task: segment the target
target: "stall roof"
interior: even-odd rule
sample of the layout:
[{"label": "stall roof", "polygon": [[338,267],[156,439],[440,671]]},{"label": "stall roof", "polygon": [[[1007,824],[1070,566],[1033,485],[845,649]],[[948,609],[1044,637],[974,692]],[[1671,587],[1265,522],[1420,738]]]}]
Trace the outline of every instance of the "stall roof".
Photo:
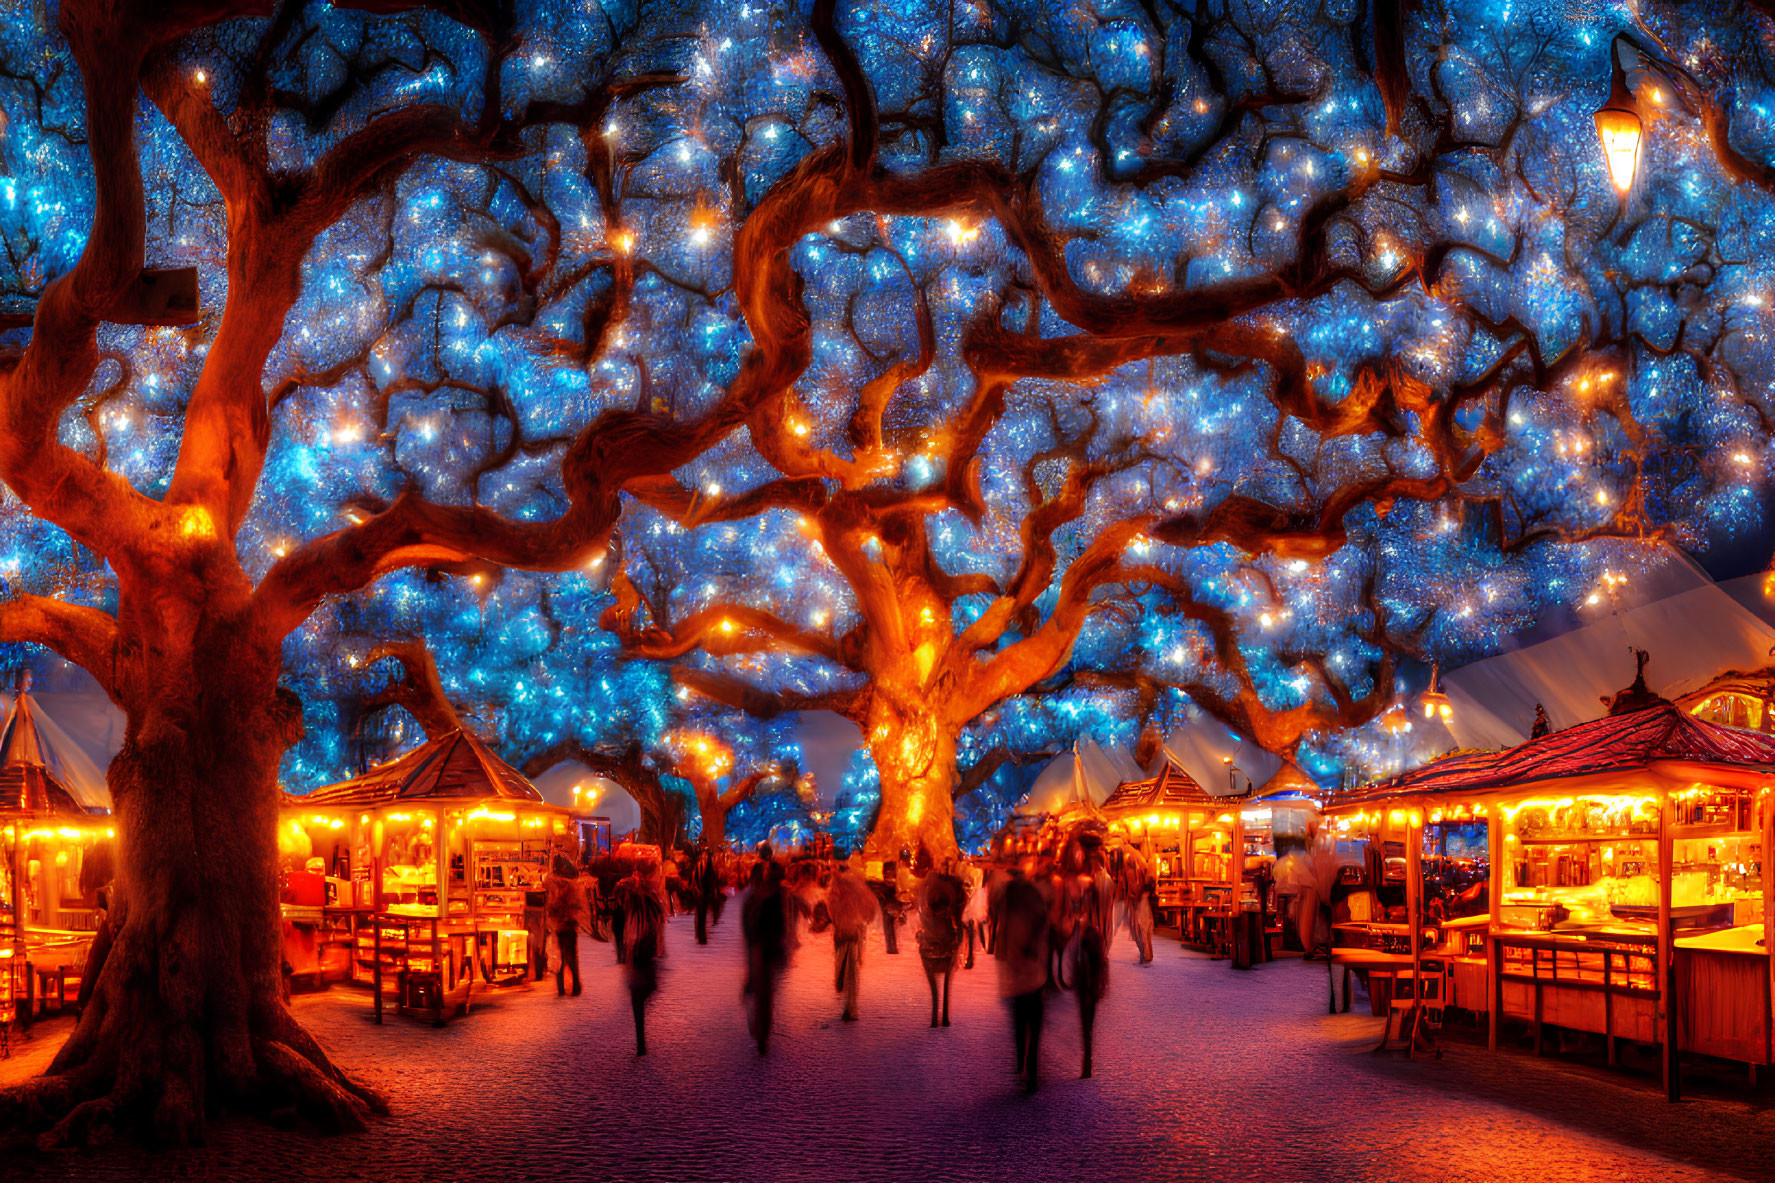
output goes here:
[{"label": "stall roof", "polygon": [[1644,709],[1596,719],[1499,751],[1451,755],[1377,784],[1334,796],[1333,805],[1350,805],[1380,799],[1446,791],[1488,791],[1556,779],[1643,768],[1657,760],[1686,761],[1711,764],[1775,768],[1775,737],[1721,726],[1699,719],[1665,701]]},{"label": "stall roof", "polygon": [[1292,764],[1283,764],[1277,772],[1256,791],[1255,798],[1260,801],[1299,798],[1321,799],[1325,793],[1312,779]]},{"label": "stall roof", "polygon": [[530,782],[466,731],[458,730],[441,735],[408,753],[355,778],[318,789],[296,800],[309,804],[360,807],[383,805],[398,801],[499,799],[543,803],[542,795]]},{"label": "stall roof", "polygon": [[0,812],[83,817],[110,812],[111,799],[103,776],[89,758],[42,711],[31,694],[20,691],[0,728]]},{"label": "stall roof", "polygon": [[1156,776],[1120,784],[1103,805],[1101,811],[1105,816],[1138,815],[1149,811],[1193,807],[1218,808],[1222,802],[1239,799],[1209,795],[1178,763],[1167,761]]}]

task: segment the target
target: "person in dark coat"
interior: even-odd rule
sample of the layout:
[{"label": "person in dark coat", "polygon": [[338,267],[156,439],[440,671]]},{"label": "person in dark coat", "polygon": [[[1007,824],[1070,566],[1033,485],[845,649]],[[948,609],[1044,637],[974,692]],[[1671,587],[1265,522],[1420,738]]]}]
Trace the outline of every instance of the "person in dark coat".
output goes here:
[{"label": "person in dark coat", "polygon": [[1070,952],[1070,981],[1065,983],[1074,991],[1079,1008],[1082,1043],[1082,1062],[1081,1079],[1093,1076],[1092,1054],[1095,1012],[1107,989],[1109,969],[1107,934],[1103,917],[1107,907],[1108,881],[1105,875],[1094,880],[1087,879],[1079,893],[1076,921]]},{"label": "person in dark coat", "polygon": [[598,894],[600,899],[609,903],[609,925],[617,963],[623,964],[625,956],[623,925],[623,910],[616,896],[616,887],[630,872],[632,867],[612,854],[604,856],[596,861],[594,873],[598,881]]},{"label": "person in dark coat", "polygon": [[647,1000],[658,988],[658,960],[664,953],[664,940],[667,906],[660,864],[650,859],[637,863],[633,874],[619,882],[615,890],[617,908],[621,918],[619,939],[635,1029],[637,1056],[646,1055],[645,1012]]},{"label": "person in dark coat", "polygon": [[552,871],[544,880],[546,926],[556,936],[559,952],[559,963],[555,974],[558,996],[566,994],[565,979],[570,971],[572,979],[572,996],[581,995],[581,980],[577,949],[579,933],[589,926],[589,910],[576,867],[570,858],[558,853],[554,858]]},{"label": "person in dark coat", "polygon": [[721,872],[712,847],[704,847],[698,855],[693,866],[691,887],[695,897],[695,934],[698,945],[707,944],[707,931],[711,922],[718,923],[723,895]]},{"label": "person in dark coat", "polygon": [[747,970],[743,994],[750,1001],[749,1029],[761,1055],[767,1053],[774,1012],[774,998],[779,978],[787,963],[789,944],[789,916],[783,882],[784,872],[780,864],[767,860],[753,867],[751,886],[741,912],[742,933],[747,947]]},{"label": "person in dark coat", "polygon": [[[965,886],[946,863],[944,871],[929,873],[920,884],[916,897],[920,926],[917,938],[920,954],[932,998],[931,1027],[949,1026],[949,1001],[950,985],[961,945],[966,894]],[[940,1024],[938,982],[939,975],[942,979]]]},{"label": "person in dark coat", "polygon": [[1034,1092],[1039,1084],[1039,1042],[1043,1023],[1044,995],[1049,979],[1050,902],[1032,874],[1034,866],[1025,866],[1006,883],[996,918],[994,955],[997,960],[1000,994],[1011,1004],[1016,1070],[1024,1080],[1027,1091]]}]

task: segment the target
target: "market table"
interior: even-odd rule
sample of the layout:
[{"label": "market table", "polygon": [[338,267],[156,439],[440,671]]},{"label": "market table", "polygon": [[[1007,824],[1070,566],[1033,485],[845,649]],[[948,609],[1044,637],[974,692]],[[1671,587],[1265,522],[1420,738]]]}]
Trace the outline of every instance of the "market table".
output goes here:
[{"label": "market table", "polygon": [[66,990],[70,977],[77,982],[84,971],[93,938],[93,933],[73,930],[27,930],[25,945],[25,1005],[19,1016],[27,1024],[37,1015],[39,1004],[46,1010],[53,985],[57,1011],[66,1005]]},{"label": "market table", "polygon": [[[1338,1013],[1336,978],[1336,972],[1341,967],[1344,973],[1343,982],[1342,1012],[1347,1013],[1350,1008],[1350,973],[1354,971],[1368,974],[1371,998],[1376,996],[1373,979],[1379,976],[1390,980],[1402,969],[1411,969],[1414,959],[1408,954],[1389,953],[1374,949],[1333,946],[1328,963],[1328,971],[1330,987],[1330,1005],[1328,1013]],[[1385,1013],[1384,1008],[1376,1013]]]}]

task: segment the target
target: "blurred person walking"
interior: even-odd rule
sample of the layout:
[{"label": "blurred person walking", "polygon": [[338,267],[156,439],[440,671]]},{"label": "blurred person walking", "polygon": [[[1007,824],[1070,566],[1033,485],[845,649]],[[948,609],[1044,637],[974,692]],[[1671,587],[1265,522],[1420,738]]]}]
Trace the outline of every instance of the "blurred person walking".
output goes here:
[{"label": "blurred person walking", "polygon": [[1098,1005],[1107,990],[1109,969],[1107,932],[1103,917],[1108,910],[1108,883],[1106,878],[1084,878],[1077,896],[1076,923],[1070,946],[1069,967],[1071,981],[1062,983],[1074,991],[1079,1009],[1082,1046],[1082,1079],[1093,1076],[1092,1052],[1095,1016]]},{"label": "blurred person walking", "polygon": [[698,945],[706,945],[708,928],[711,923],[718,923],[721,909],[720,902],[723,896],[722,874],[713,847],[704,847],[699,853],[693,866],[691,887],[695,895],[695,934]]},{"label": "blurred person walking", "polygon": [[1039,1082],[1039,1045],[1043,1021],[1044,995],[1049,979],[1050,904],[1033,877],[1033,860],[1028,860],[1006,883],[998,910],[994,942],[1000,994],[1010,1002],[1017,1074],[1024,1079],[1026,1091],[1035,1092]]},{"label": "blurred person walking", "polygon": [[[932,1000],[931,1027],[949,1027],[949,1001],[950,985],[961,945],[966,889],[961,879],[952,873],[953,862],[946,862],[944,869],[926,875],[915,896],[920,923],[917,941]],[[942,978],[940,1023],[937,979]]]},{"label": "blurred person walking", "polygon": [[589,906],[574,863],[565,854],[555,854],[551,872],[544,880],[545,898],[545,920],[549,931],[556,939],[559,955],[555,976],[558,996],[566,995],[565,980],[570,971],[572,979],[572,996],[579,996],[583,990],[578,955],[578,935],[590,925]]},{"label": "blurred person walking", "polygon": [[826,908],[833,932],[835,988],[844,998],[843,1018],[846,1022],[858,1019],[860,969],[868,931],[879,910],[879,902],[867,883],[853,870],[841,863],[836,869],[827,890]]},{"label": "blurred person walking", "polygon": [[789,916],[786,897],[782,884],[784,873],[782,865],[768,859],[753,866],[751,886],[741,910],[741,926],[747,952],[747,969],[743,993],[749,1004],[748,1029],[761,1055],[766,1053],[774,1017],[774,999],[779,979],[788,959],[789,937]]},{"label": "blurred person walking", "polygon": [[616,886],[617,908],[621,917],[620,936],[622,958],[635,1028],[637,1056],[646,1055],[645,1012],[647,1000],[658,988],[658,959],[664,955],[664,937],[667,907],[661,863],[649,858],[637,862],[633,873]]}]

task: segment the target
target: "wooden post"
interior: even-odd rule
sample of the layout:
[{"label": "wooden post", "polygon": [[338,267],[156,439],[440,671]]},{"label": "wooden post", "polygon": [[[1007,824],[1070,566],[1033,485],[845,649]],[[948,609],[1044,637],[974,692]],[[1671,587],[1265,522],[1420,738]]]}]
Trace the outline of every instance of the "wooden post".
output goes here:
[{"label": "wooden post", "polygon": [[[28,1029],[32,1018],[32,977],[27,959],[22,875],[24,860],[24,833],[22,821],[13,826],[14,839],[9,853],[12,871],[10,896],[13,914],[13,930],[11,936],[13,957],[7,972],[13,976],[11,985],[17,1022],[21,1029]],[[25,983],[24,999],[21,1006],[17,985],[21,977]]]},{"label": "wooden post", "polygon": [[[1501,928],[1501,911],[1506,878],[1504,859],[1503,815],[1501,810],[1487,806],[1487,831],[1489,870],[1488,892],[1489,914],[1489,937],[1495,937]],[[1488,1020],[1488,1049],[1494,1051],[1498,1049],[1502,1014],[1502,948],[1494,938],[1486,940],[1487,963],[1487,982],[1491,1005]]]},{"label": "wooden post", "polygon": [[1495,933],[1487,938],[1489,966],[1491,970],[1489,982],[1492,1012],[1489,1034],[1489,1048],[1494,1051],[1497,1047],[1499,1031],[1499,1019],[1503,1006],[1503,987],[1502,972],[1503,958],[1501,940]]},{"label": "wooden post", "polygon": [[1674,934],[1671,915],[1672,896],[1673,854],[1672,810],[1669,791],[1663,790],[1660,799],[1660,825],[1657,848],[1660,873],[1658,909],[1657,955],[1658,980],[1660,984],[1658,1010],[1662,1040],[1661,1068],[1668,1101],[1680,1100],[1680,1072],[1677,1043],[1679,1038],[1675,993]]},{"label": "wooden post", "polygon": [[1421,952],[1423,921],[1423,895],[1421,874],[1421,855],[1422,835],[1421,816],[1408,811],[1405,822],[1406,874],[1407,884],[1407,930],[1408,948],[1412,961],[1412,982],[1413,1000],[1411,1034],[1406,1036],[1408,1059],[1413,1055],[1417,1041],[1416,1035],[1422,1015],[1423,991]]},{"label": "wooden post", "polygon": [[[1764,900],[1764,946],[1769,963],[1764,978],[1764,1011],[1766,1062],[1775,1064],[1775,884],[1770,881],[1775,872],[1775,805],[1775,797],[1758,797],[1758,803],[1762,809],[1762,884]],[[1770,706],[1765,706],[1765,725],[1770,721]]]},{"label": "wooden post", "polygon": [[444,836],[444,816],[442,810],[436,810],[433,815],[434,825],[434,854],[438,916],[440,921],[446,920],[448,915],[448,853]]},{"label": "wooden post", "polygon": [[373,979],[374,1005],[375,1022],[380,1026],[383,1022],[384,1003],[383,990],[383,961],[380,916],[380,908],[372,913],[373,967],[372,971]]}]

